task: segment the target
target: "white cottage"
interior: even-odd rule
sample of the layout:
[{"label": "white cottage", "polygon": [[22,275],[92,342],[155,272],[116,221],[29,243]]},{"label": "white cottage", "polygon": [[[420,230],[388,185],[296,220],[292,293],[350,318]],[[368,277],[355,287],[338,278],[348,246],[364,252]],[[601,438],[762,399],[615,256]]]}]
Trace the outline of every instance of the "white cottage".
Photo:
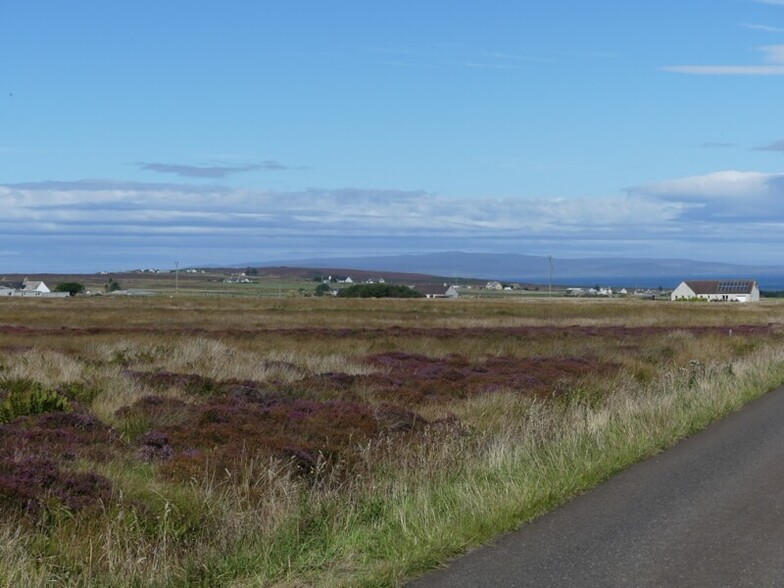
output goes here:
[{"label": "white cottage", "polygon": [[711,301],[755,302],[760,300],[759,288],[755,280],[732,279],[728,280],[691,280],[683,281],[671,294],[671,301],[679,300],[700,299]]},{"label": "white cottage", "polygon": [[25,292],[29,292],[50,293],[50,289],[47,287],[43,281],[31,281],[26,278],[23,282],[21,290]]}]

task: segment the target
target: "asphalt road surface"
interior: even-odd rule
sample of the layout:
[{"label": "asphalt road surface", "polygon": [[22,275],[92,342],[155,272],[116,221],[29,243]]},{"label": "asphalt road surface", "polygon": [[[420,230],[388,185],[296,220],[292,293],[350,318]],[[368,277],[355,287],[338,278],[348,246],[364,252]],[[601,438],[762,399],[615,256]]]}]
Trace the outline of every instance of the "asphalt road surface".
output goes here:
[{"label": "asphalt road surface", "polygon": [[515,532],[503,536],[493,543],[453,560],[444,567],[413,582],[411,587],[558,587],[629,586],[784,587],[784,387],[769,394],[670,449],[624,471],[607,482]]}]

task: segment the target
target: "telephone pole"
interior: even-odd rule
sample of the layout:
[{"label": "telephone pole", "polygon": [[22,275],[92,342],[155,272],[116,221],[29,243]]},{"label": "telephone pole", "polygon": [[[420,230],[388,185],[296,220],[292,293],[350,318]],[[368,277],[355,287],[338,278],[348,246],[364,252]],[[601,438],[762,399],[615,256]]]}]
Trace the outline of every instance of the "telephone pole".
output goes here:
[{"label": "telephone pole", "polygon": [[548,294],[548,298],[551,298],[552,294],[552,286],[553,264],[553,255],[547,255],[548,263],[549,267],[549,271]]}]

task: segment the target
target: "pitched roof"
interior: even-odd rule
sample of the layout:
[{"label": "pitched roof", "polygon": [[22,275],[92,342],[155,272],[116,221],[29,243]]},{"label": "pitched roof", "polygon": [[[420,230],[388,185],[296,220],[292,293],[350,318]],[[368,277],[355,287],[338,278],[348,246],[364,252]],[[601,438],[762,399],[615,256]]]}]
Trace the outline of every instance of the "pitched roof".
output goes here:
[{"label": "pitched roof", "polygon": [[746,280],[732,279],[730,280],[688,280],[684,282],[693,290],[695,294],[709,295],[722,294],[750,294],[757,283],[753,280]]},{"label": "pitched roof", "polygon": [[414,286],[414,289],[422,294],[427,295],[445,295],[448,290],[451,286],[449,285],[436,285],[428,284],[426,285],[418,285]]}]

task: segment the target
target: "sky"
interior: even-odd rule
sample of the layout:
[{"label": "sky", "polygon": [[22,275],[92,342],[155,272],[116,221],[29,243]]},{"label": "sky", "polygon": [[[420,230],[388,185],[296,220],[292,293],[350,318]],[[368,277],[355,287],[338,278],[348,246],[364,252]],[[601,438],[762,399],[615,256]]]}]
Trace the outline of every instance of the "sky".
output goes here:
[{"label": "sky", "polygon": [[165,268],[336,257],[446,251],[551,255],[557,258],[610,257],[679,258],[753,264],[784,264],[784,0],[529,1],[381,0],[235,0],[187,2],[180,0],[0,0],[0,273],[89,272],[154,267]]}]

